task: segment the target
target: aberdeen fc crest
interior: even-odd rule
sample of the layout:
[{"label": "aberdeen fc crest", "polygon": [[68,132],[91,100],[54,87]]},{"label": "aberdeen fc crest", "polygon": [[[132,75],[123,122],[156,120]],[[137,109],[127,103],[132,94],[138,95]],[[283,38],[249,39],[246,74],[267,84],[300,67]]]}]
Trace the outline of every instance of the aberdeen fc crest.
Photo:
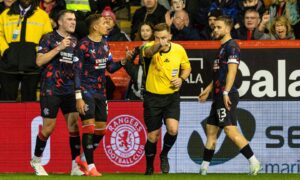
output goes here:
[{"label": "aberdeen fc crest", "polygon": [[129,167],[139,162],[142,158],[144,154],[144,145],[146,141],[146,131],[142,123],[138,119],[133,116],[129,115],[120,115],[111,120],[107,126],[106,134],[103,142],[104,144],[104,149],[107,156],[113,163],[119,166],[124,167]]}]

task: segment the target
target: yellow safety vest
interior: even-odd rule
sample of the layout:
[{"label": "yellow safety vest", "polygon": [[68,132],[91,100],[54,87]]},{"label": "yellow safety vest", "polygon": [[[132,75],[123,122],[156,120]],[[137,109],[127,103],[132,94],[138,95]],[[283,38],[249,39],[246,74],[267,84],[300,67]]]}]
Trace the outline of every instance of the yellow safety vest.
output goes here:
[{"label": "yellow safety vest", "polygon": [[67,10],[80,11],[86,12],[91,11],[90,5],[89,4],[89,0],[66,0],[66,8]]}]

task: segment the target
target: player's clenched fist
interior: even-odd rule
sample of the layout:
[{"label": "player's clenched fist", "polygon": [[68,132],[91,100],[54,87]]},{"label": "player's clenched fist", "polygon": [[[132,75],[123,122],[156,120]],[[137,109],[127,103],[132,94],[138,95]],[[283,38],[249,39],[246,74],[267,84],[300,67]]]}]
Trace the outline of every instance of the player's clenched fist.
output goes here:
[{"label": "player's clenched fist", "polygon": [[59,49],[62,50],[66,48],[71,46],[71,37],[69,36],[67,37],[65,37],[61,42],[59,45]]}]

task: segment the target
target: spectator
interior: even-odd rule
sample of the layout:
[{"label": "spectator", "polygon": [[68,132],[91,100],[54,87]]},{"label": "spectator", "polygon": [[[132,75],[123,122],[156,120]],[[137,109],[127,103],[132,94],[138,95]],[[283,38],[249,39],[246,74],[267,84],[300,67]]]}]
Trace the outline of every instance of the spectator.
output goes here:
[{"label": "spectator", "polygon": [[[300,23],[297,23],[294,27],[293,25],[294,32],[296,39],[300,39]],[[300,11],[300,0],[297,0],[297,4],[298,14]]]},{"label": "spectator", "polygon": [[269,23],[271,24],[273,20],[277,17],[281,16],[285,16],[290,22],[292,26],[293,25],[297,24],[300,20],[300,19],[297,7],[297,1],[295,0],[274,0],[274,3],[270,6],[269,11],[270,17],[270,21]]},{"label": "spectator", "polygon": [[142,0],[130,0],[130,5],[133,6],[140,6],[142,2]]},{"label": "spectator", "polygon": [[[128,1],[129,3],[129,0],[92,0],[94,1],[90,1],[91,8],[92,7],[96,8],[91,10],[93,11],[91,12],[101,12],[106,8],[104,7],[109,6],[114,12],[124,7],[126,2]],[[96,5],[91,5],[94,4]]]},{"label": "spectator", "polygon": [[263,0],[263,4],[264,4],[266,9],[270,9],[269,8],[273,3],[274,0]]},{"label": "spectator", "polygon": [[260,19],[259,12],[254,9],[249,9],[245,12],[244,21],[244,25],[241,27],[235,30],[233,34],[233,38],[243,40],[254,40],[253,32],[258,26],[260,22]]},{"label": "spectator", "polygon": [[109,41],[131,41],[127,34],[121,30],[118,26],[116,22],[116,17],[115,15],[109,6],[107,6],[103,11],[101,14],[105,19],[109,26],[109,30],[108,28],[109,34],[105,36],[106,40]]},{"label": "spectator", "polygon": [[266,10],[265,7],[264,2],[263,4],[262,0],[243,0],[239,1],[239,3],[240,13],[239,13],[241,21],[244,18],[245,14],[245,13],[248,9],[252,9],[256,10],[259,14],[261,17]]},{"label": "spectator", "polygon": [[185,6],[185,4],[183,0],[171,0],[171,9],[168,11],[167,12],[165,15],[165,20],[167,25],[170,26],[172,25],[173,19],[176,11],[184,10]]},{"label": "spectator", "polygon": [[[160,4],[166,8],[166,9],[170,9],[171,8],[170,5],[170,1],[172,0],[157,0],[159,4]],[[142,5],[143,7],[144,4],[143,0],[140,0],[140,5]],[[133,1],[135,0],[131,0],[129,1]]]},{"label": "spectator", "polygon": [[234,24],[238,22],[238,17],[239,13],[238,2],[240,0],[213,0],[215,1],[211,4],[210,11],[211,11],[215,9],[219,9],[221,10],[223,15],[231,17],[234,21]]},{"label": "spectator", "polygon": [[[274,21],[273,21],[270,29],[270,33],[264,33],[264,29],[263,31],[261,31],[258,29],[257,28],[254,32],[254,38],[260,40],[294,40],[295,38],[293,31],[292,33],[292,28],[290,23],[288,19],[284,16],[278,16],[280,17],[276,17]],[[267,24],[269,21],[269,19],[263,17],[261,25],[262,24]]]},{"label": "spectator", "polygon": [[183,40],[199,40],[200,38],[198,31],[189,25],[189,18],[188,14],[185,10],[175,11],[174,19],[171,28],[172,40],[176,41]]},{"label": "spectator", "polygon": [[158,0],[158,3],[162,5],[167,9],[168,9],[172,8],[170,6],[170,0]]},{"label": "spectator", "polygon": [[152,24],[148,22],[143,22],[140,26],[138,30],[138,31],[136,39],[139,41],[143,41],[144,42],[143,44],[148,42],[149,41],[155,40],[154,39],[153,28],[154,28]]},{"label": "spectator", "polygon": [[[2,0],[4,1],[0,2],[0,14],[6,9],[10,7],[11,7],[11,6],[14,2],[16,0]],[[0,87],[0,96],[3,96],[3,95],[1,91],[1,85]],[[0,62],[1,60],[1,54],[0,56]],[[0,97],[0,99],[4,99],[1,97]]]},{"label": "spectator", "polygon": [[39,7],[45,11],[46,11],[49,16],[51,21],[52,27],[54,30],[57,26],[56,21],[59,11],[66,9],[66,4],[64,0],[41,0],[39,6]]},{"label": "spectator", "polygon": [[3,58],[0,62],[0,80],[2,91],[4,95],[2,100],[10,100],[14,101],[17,99],[19,84],[21,82],[21,101],[36,101],[36,95],[37,85],[39,81],[39,70],[35,62],[37,45],[44,34],[52,31],[51,23],[48,14],[40,9],[36,0],[17,0],[13,4],[10,9],[6,9],[0,16],[0,51]]},{"label": "spectator", "polygon": [[16,1],[14,0],[2,0],[4,1],[0,2],[0,14],[7,8],[11,7],[11,5]]},{"label": "spectator", "polygon": [[199,31],[203,30],[203,29],[207,24],[209,10],[212,3],[212,0],[187,0],[185,4],[186,4],[186,11],[189,13],[190,17],[190,24],[194,27],[198,29]]},{"label": "spectator", "polygon": [[269,26],[270,26],[275,18],[281,16],[285,16],[290,22],[296,33],[297,38],[300,38],[300,25],[299,20],[300,22],[300,16],[298,10],[297,4],[297,0],[274,0],[274,3],[270,6],[269,11],[270,17]]},{"label": "spectator", "polygon": [[[144,64],[144,60],[141,51],[146,43],[154,40],[153,27],[150,23],[145,22],[144,21],[139,28],[137,36],[139,39],[143,41],[143,45],[134,48],[133,52],[131,53],[131,57],[129,61],[128,60],[124,66],[124,67],[126,71],[129,75],[131,79],[128,86],[128,90],[125,98],[131,100],[142,100],[143,98],[143,94],[145,79]],[[138,60],[139,61],[135,62],[134,61],[138,55]]]},{"label": "spectator", "polygon": [[214,29],[214,27],[215,21],[217,17],[222,16],[222,11],[218,9],[215,9],[208,13],[208,25],[206,25],[200,33],[200,39],[203,40],[213,40],[212,33]]},{"label": "spectator", "polygon": [[157,0],[143,0],[144,4],[144,6],[136,10],[133,16],[131,28],[131,34],[130,36],[131,40],[135,40],[136,34],[138,30],[138,28],[142,22],[149,22],[155,25],[159,23],[165,22],[165,15],[167,11],[167,9],[163,6],[158,3]]}]

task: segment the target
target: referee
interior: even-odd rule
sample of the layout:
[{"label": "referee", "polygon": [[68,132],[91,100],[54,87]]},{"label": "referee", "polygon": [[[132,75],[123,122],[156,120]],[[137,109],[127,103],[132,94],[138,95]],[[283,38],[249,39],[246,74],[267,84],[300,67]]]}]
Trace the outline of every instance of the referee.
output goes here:
[{"label": "referee", "polygon": [[152,175],[154,170],[153,166],[156,153],[156,145],[159,138],[160,132],[163,122],[166,126],[167,132],[164,137],[163,149],[160,155],[162,173],[168,173],[170,169],[168,159],[168,153],[174,144],[177,137],[180,113],[180,99],[179,90],[182,84],[188,77],[191,71],[191,66],[184,48],[178,44],[170,42],[172,36],[170,33],[170,28],[164,23],[159,23],[154,28],[155,41],[149,42],[145,45],[142,51],[145,60],[144,62],[144,66],[146,74],[146,78],[144,100],[144,118],[148,133],[147,141],[145,147],[146,163],[147,161],[145,175]]}]

